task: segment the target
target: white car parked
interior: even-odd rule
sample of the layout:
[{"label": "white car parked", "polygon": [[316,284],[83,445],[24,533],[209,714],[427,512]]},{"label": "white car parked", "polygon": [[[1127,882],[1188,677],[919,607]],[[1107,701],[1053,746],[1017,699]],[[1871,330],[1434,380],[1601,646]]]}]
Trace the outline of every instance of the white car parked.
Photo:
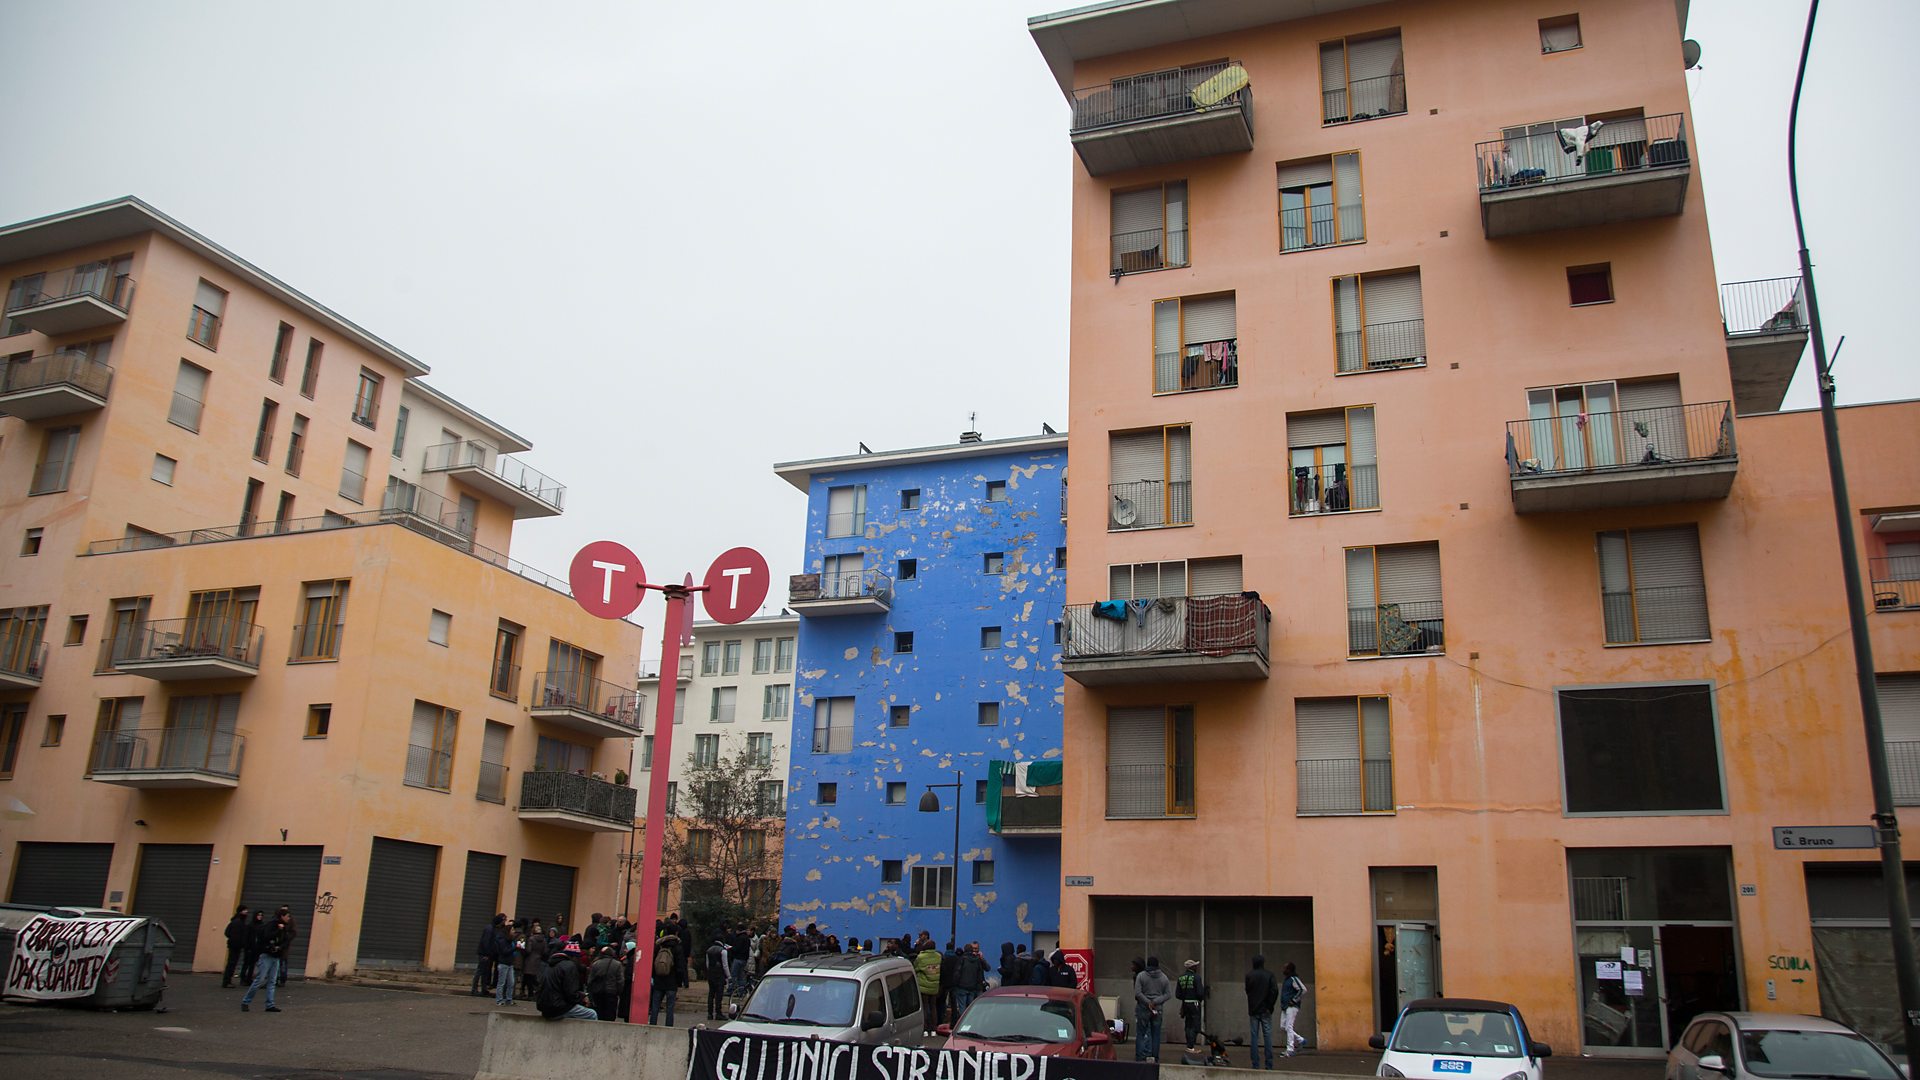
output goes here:
[{"label": "white car parked", "polygon": [[1433,998],[1413,1001],[1404,1007],[1390,1033],[1373,1036],[1369,1045],[1384,1052],[1376,1073],[1379,1077],[1412,1080],[1542,1080],[1542,1061],[1553,1053],[1548,1045],[1532,1040],[1517,1007],[1507,1003],[1465,998]]}]

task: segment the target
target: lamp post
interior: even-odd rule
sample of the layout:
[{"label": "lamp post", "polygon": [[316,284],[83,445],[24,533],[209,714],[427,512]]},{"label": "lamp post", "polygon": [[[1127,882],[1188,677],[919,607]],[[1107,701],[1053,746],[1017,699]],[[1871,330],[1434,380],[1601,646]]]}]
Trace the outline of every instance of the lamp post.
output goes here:
[{"label": "lamp post", "polygon": [[937,813],[941,811],[940,801],[934,789],[939,788],[952,788],[955,792],[953,809],[954,825],[954,837],[952,853],[953,865],[953,876],[950,891],[950,929],[948,945],[949,950],[957,946],[958,870],[960,860],[959,841],[960,808],[963,773],[956,770],[954,783],[929,783],[919,801],[918,810],[923,813]]}]

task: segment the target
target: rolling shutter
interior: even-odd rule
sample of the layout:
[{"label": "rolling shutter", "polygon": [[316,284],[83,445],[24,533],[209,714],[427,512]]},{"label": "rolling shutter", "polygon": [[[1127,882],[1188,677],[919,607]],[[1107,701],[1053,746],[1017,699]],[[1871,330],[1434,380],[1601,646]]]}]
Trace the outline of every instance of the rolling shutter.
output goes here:
[{"label": "rolling shutter", "polygon": [[1710,637],[1698,536],[1695,526],[1631,531],[1630,539],[1634,600],[1637,617],[1641,642],[1703,640]]},{"label": "rolling shutter", "polygon": [[1380,604],[1399,603],[1414,609],[1403,613],[1406,618],[1438,618],[1441,598],[1438,547],[1430,544],[1378,549]]},{"label": "rolling shutter", "polygon": [[1156,355],[1174,354],[1179,352],[1181,341],[1181,300],[1169,299],[1154,302],[1154,347]]},{"label": "rolling shutter", "polygon": [[413,709],[405,778],[407,782],[419,785],[428,785],[432,776],[436,734],[442,713],[441,707],[428,702],[416,700]]},{"label": "rolling shutter", "polygon": [[1186,344],[1192,344],[1228,340],[1236,337],[1235,310],[1235,296],[1227,295],[1184,301],[1184,336]]},{"label": "rolling shutter", "polygon": [[[1398,32],[1390,34],[1347,43],[1348,78],[1357,85],[1365,80],[1384,78],[1393,74],[1400,61],[1403,50]],[[1377,93],[1373,96],[1385,96]]]},{"label": "rolling shutter", "polygon": [[318,893],[323,851],[321,846],[248,845],[240,901],[254,911],[265,911],[270,915],[281,905],[289,907],[297,933],[286,957],[289,977],[304,977],[308,944],[314,932],[314,905]]},{"label": "rolling shutter", "polygon": [[1876,679],[1885,737],[1886,742],[1920,742],[1920,676],[1909,675],[1878,675]]},{"label": "rolling shutter", "polygon": [[1165,786],[1166,726],[1165,710],[1160,707],[1110,708],[1107,729],[1108,751],[1107,816],[1111,818],[1163,817],[1166,812]]},{"label": "rolling shutter", "polygon": [[1168,466],[1168,481],[1175,483],[1191,481],[1191,429],[1187,427],[1170,428],[1166,433],[1166,447]]},{"label": "rolling shutter", "polygon": [[1643,148],[1648,137],[1644,118],[1637,116],[1605,120],[1600,131],[1593,135],[1589,145],[1602,146],[1639,143]]},{"label": "rolling shutter", "polygon": [[1192,560],[1189,564],[1189,596],[1209,596],[1240,593],[1243,589],[1242,572],[1242,560],[1240,556],[1224,557]]},{"label": "rolling shutter", "polygon": [[1353,548],[1346,551],[1347,598],[1349,608],[1365,612],[1369,622],[1371,622],[1371,611],[1375,603],[1374,548]]},{"label": "rolling shutter", "polygon": [[1358,155],[1354,153],[1336,154],[1332,160],[1335,177],[1335,202],[1339,226],[1338,237],[1340,241],[1355,241],[1364,238],[1362,206],[1361,176]]},{"label": "rolling shutter", "polygon": [[1347,426],[1345,413],[1340,410],[1290,416],[1287,420],[1288,448],[1310,448],[1324,446],[1344,446],[1347,441]]},{"label": "rolling shutter", "polygon": [[576,867],[522,859],[515,910],[523,917],[540,920],[551,929],[556,915],[567,915],[566,926],[574,925],[571,919]]},{"label": "rolling shutter", "polygon": [[186,361],[182,361],[179,366],[174,393],[169,412],[169,421],[194,431],[198,431],[202,407],[205,399],[208,371]]},{"label": "rolling shutter", "polygon": [[1320,57],[1321,85],[1326,106],[1324,118],[1330,120],[1343,118],[1347,115],[1344,93],[1347,83],[1347,61],[1345,41],[1326,42],[1321,46]]},{"label": "rolling shutter", "polygon": [[1278,187],[1284,190],[1332,184],[1333,174],[1331,159],[1323,157],[1281,166],[1278,170]]},{"label": "rolling shutter", "polygon": [[67,906],[99,908],[104,906],[113,845],[109,843],[67,843],[21,842],[17,845],[18,859],[9,894],[9,902],[38,906]]},{"label": "rolling shutter", "polygon": [[[1422,319],[1423,315],[1419,271],[1406,272],[1364,278],[1364,291],[1366,326],[1371,327]],[[1376,362],[1382,359],[1381,346],[1389,342],[1375,341],[1371,351]],[[1406,357],[1387,357],[1402,359]]]},{"label": "rolling shutter", "polygon": [[1110,483],[1121,484],[1143,481],[1161,481],[1165,479],[1165,451],[1162,431],[1154,430],[1113,435],[1110,442],[1111,462]]},{"label": "rolling shutter", "polygon": [[195,306],[217,316],[222,315],[226,293],[202,279],[196,286]]},{"label": "rolling shutter", "polygon": [[1163,190],[1157,186],[1153,188],[1114,194],[1112,198],[1112,229],[1117,251],[1143,251],[1155,247],[1159,241],[1159,231],[1163,225]]},{"label": "rolling shutter", "polygon": [[1333,279],[1333,297],[1336,328],[1337,370],[1344,372],[1361,370],[1363,363],[1360,312],[1360,299],[1359,278],[1352,276]]},{"label": "rolling shutter", "polygon": [[1351,698],[1296,700],[1296,749],[1299,760],[1357,760],[1360,756],[1359,727],[1355,699]]},{"label": "rolling shutter", "polygon": [[490,926],[492,918],[499,911],[504,862],[504,856],[471,850],[467,856],[459,926],[460,954],[456,955],[456,963],[463,965],[477,960],[479,939],[482,932]]},{"label": "rolling shutter", "polygon": [[440,847],[375,836],[371,847],[356,963],[421,964],[425,958]]},{"label": "rolling shutter", "polygon": [[[129,909],[130,914],[147,917],[163,924],[173,935],[175,942],[174,963],[182,970],[192,970],[196,957],[208,875],[213,851],[212,845],[173,844],[143,844],[140,848],[139,866]],[[224,962],[224,951],[214,954]]]},{"label": "rolling shutter", "polygon": [[[1618,406],[1623,412],[1620,426],[1630,460],[1639,461],[1649,444],[1660,457],[1668,461],[1683,460],[1690,456],[1682,397],[1678,379],[1670,377],[1617,384]],[[1648,434],[1642,438],[1635,427],[1636,423],[1646,424]]]},{"label": "rolling shutter", "polygon": [[1380,506],[1374,407],[1366,406],[1346,409],[1348,436],[1347,454],[1350,472],[1350,506],[1355,509],[1370,509]]}]

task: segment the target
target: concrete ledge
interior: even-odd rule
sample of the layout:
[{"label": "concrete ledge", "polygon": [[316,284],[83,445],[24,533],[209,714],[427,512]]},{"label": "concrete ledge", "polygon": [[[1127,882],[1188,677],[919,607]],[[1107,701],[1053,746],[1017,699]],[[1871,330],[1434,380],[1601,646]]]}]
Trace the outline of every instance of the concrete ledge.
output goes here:
[{"label": "concrete ledge", "polygon": [[690,1043],[689,1028],[623,1024],[618,1022],[550,1021],[536,1014],[495,1012],[489,1018],[476,1080],[548,1080],[558,1077],[580,1080],[643,1078],[647,1080],[678,1080],[687,1072]]}]

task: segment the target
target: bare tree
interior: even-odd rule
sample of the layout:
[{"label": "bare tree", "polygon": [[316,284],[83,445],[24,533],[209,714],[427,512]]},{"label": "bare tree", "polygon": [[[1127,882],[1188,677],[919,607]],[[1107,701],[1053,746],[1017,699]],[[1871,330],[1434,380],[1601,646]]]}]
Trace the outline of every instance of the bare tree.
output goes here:
[{"label": "bare tree", "polygon": [[682,882],[681,907],[711,902],[757,919],[777,914],[781,837],[784,827],[784,781],[773,771],[770,760],[756,755],[752,746],[743,746],[708,763],[689,753],[666,834],[662,862],[665,877]]}]

